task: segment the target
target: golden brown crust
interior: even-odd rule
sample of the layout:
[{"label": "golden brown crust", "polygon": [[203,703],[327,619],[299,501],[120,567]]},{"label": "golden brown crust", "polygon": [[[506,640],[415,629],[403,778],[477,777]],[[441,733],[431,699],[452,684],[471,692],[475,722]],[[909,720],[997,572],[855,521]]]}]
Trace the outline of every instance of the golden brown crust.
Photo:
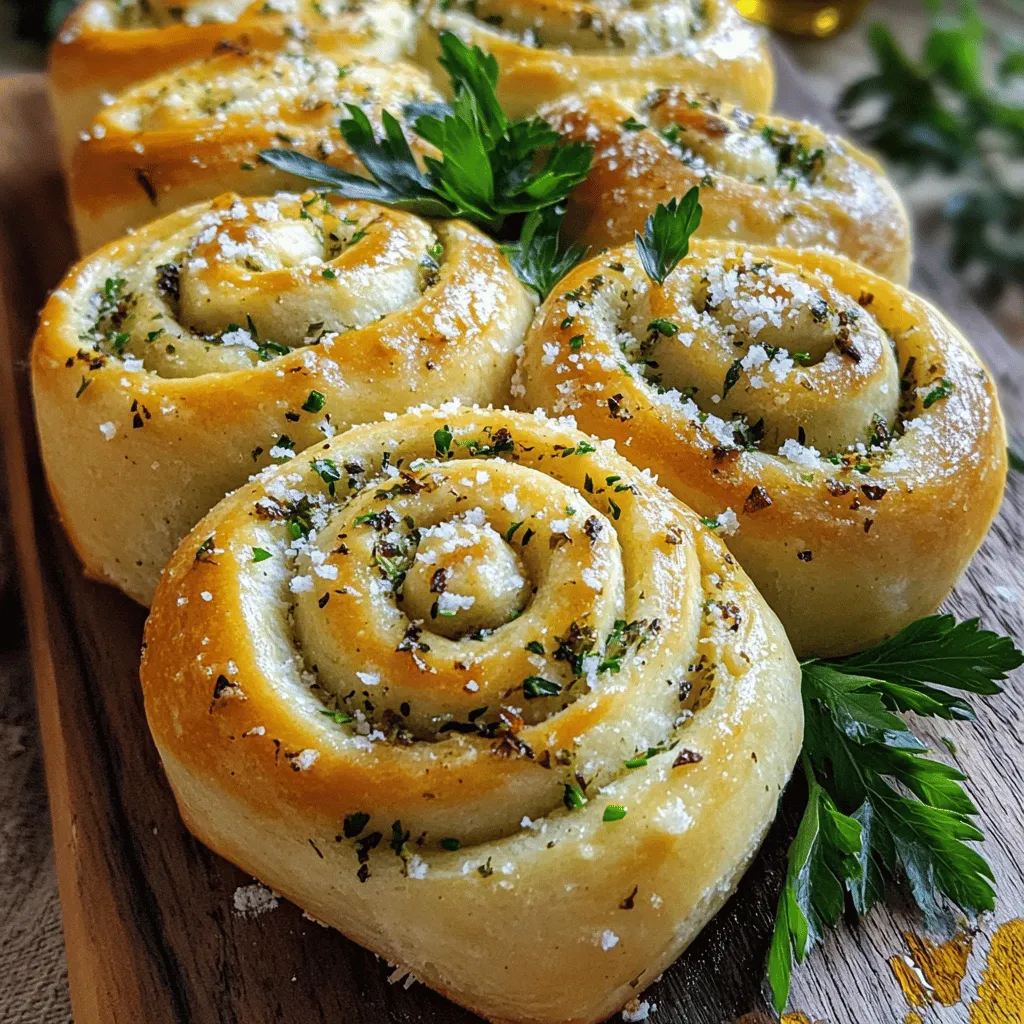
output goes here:
[{"label": "golden brown crust", "polygon": [[261,468],[355,423],[426,400],[496,400],[506,395],[514,357],[535,306],[494,242],[463,221],[429,224],[413,216],[359,202],[331,201],[314,195],[245,199],[230,194],[162,219],[104,248],[74,268],[46,305],[33,349],[33,384],[43,453],[52,491],[87,571],[114,583],[147,604],[162,566],[184,534],[217,500]]},{"label": "golden brown crust", "polygon": [[161,72],[227,50],[276,50],[304,45],[327,53],[353,50],[385,60],[395,60],[408,50],[413,29],[413,14],[405,0],[385,0],[366,6],[346,0],[303,0],[287,4],[269,4],[262,0],[149,0],[144,5],[135,0],[86,0],[71,13],[51,47],[49,71],[61,152],[66,163],[80,134],[85,131],[107,97],[112,98],[128,86]]},{"label": "golden brown crust", "polygon": [[[160,584],[147,627],[142,679],[150,725],[188,826],[204,841],[314,914],[489,1020],[554,1024],[601,1021],[652,982],[719,908],[758,847],[799,750],[802,721],[798,667],[780,625],[725,548],[691,512],[603,443],[543,417],[452,407],[356,428],[264,475],[219,504],[180,546]],[[351,467],[330,487],[323,463]],[[501,586],[511,563],[529,586]],[[589,984],[565,985],[567,960]],[[538,933],[560,956],[536,956]],[[432,586],[425,592],[414,576],[424,564]],[[625,808],[619,820],[603,820],[608,805]]]},{"label": "golden brown crust", "polygon": [[[244,195],[266,195],[296,182],[260,160],[259,151],[286,146],[352,173],[366,173],[338,130],[339,120],[350,116],[347,104],[359,106],[379,132],[384,109],[400,118],[408,103],[441,100],[425,72],[403,63],[387,64],[356,55],[344,60],[317,54],[255,53],[225,53],[154,77],[125,91],[96,117],[87,136],[75,145],[69,192],[80,250],[87,253],[131,228],[228,190]],[[432,152],[432,148],[413,137],[414,153]]]},{"label": "golden brown crust", "polygon": [[661,482],[700,513],[719,522],[728,543],[782,620],[798,654],[836,655],[868,646],[939,606],[980,543],[1000,503],[1006,473],[1005,432],[993,382],[966,339],[926,301],[843,258],[822,253],[699,241],[661,289],[646,279],[633,246],[613,250],[570,273],[548,300],[529,335],[514,390],[521,406],[572,415],[590,432],[615,438],[630,460],[658,474]]},{"label": "golden brown crust", "polygon": [[755,112],[770,109],[774,91],[774,67],[759,30],[739,16],[729,0],[659,0],[654,4],[614,6],[569,0],[521,0],[513,5],[497,0],[431,0],[419,24],[416,53],[420,65],[431,69],[442,89],[448,84],[437,64],[439,30],[450,30],[494,55],[499,64],[498,96],[511,117],[526,116],[559,97],[598,86],[602,91],[630,94],[676,83],[740,103]]},{"label": "golden brown crust", "polygon": [[773,115],[754,115],[713,98],[675,87],[655,91],[631,102],[598,93],[566,98],[541,112],[566,139],[592,144],[595,150],[591,172],[569,199],[566,226],[568,235],[597,248],[629,242],[656,206],[699,186],[703,213],[699,236],[796,248],[820,248],[843,255],[900,284],[908,283],[911,259],[910,227],[903,205],[878,163],[845,140],[827,134],[813,125]]}]

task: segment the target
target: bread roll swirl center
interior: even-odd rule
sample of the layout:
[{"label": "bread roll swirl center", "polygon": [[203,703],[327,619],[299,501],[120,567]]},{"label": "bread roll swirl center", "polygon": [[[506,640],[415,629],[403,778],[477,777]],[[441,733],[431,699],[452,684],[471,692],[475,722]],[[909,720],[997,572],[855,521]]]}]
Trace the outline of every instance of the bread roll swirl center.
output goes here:
[{"label": "bread roll swirl center", "polygon": [[306,660],[342,707],[361,713],[378,726],[393,721],[417,739],[442,739],[452,730],[540,722],[587,694],[596,683],[605,638],[613,634],[624,609],[624,571],[615,529],[571,487],[530,467],[495,460],[430,462],[364,490],[328,522],[296,562],[301,579],[294,619]]},{"label": "bread roll swirl center", "polygon": [[643,316],[631,311],[632,353],[650,383],[663,392],[674,391],[693,400],[702,413],[737,423],[745,444],[775,451],[789,440],[822,452],[841,452],[859,443],[869,444],[874,433],[888,438],[899,418],[900,371],[891,341],[872,315],[835,287],[828,278],[774,262],[738,259],[704,267],[684,264],[660,289],[652,289],[642,298]]}]

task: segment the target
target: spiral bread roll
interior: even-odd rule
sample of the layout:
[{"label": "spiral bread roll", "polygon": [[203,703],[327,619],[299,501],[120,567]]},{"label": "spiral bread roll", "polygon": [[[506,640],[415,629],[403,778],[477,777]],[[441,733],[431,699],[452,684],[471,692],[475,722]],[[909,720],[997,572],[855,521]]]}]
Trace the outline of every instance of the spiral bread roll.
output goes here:
[{"label": "spiral bread roll", "polygon": [[573,415],[590,432],[615,438],[629,459],[659,475],[660,482],[714,524],[785,625],[798,655],[841,655],[876,643],[939,605],[982,540],[1001,500],[1006,470],[1005,433],[994,384],[968,342],[926,301],[843,258],[822,253],[699,241],[661,288],[645,276],[633,246],[616,249],[577,268],[562,281],[534,322],[513,390],[522,406]]},{"label": "spiral bread roll", "polygon": [[227,491],[244,483],[250,474],[346,427],[422,401],[493,401],[507,396],[516,347],[521,344],[535,305],[495,243],[462,220],[434,223],[365,202],[333,200],[309,193],[248,200],[229,194],[171,215],[103,248],[73,269],[45,307],[32,353],[33,385],[44,460],[56,503],[89,575],[111,581],[139,601],[148,604],[160,571],[182,537]]},{"label": "spiral bread roll", "polygon": [[752,243],[821,248],[844,255],[902,285],[910,280],[911,230],[903,205],[877,161],[846,141],[807,123],[776,116],[755,115],[709,96],[676,87],[655,90],[633,103],[595,92],[586,96],[566,98],[542,110],[543,116],[567,139],[589,143],[595,148],[591,173],[569,198],[566,233],[597,248],[630,242],[655,206],[700,185],[703,210],[700,236]]},{"label": "spiral bread roll", "polygon": [[[227,53],[160,75],[126,91],[96,117],[88,138],[79,142],[73,154],[70,199],[81,251],[86,252],[138,225],[192,203],[230,190],[245,195],[268,195],[290,180],[259,159],[260,150],[288,146],[353,173],[366,173],[340,133],[339,120],[349,116],[348,104],[359,106],[379,133],[384,109],[401,116],[408,103],[440,101],[425,72],[403,63],[386,65],[365,57],[339,61],[326,56],[297,54]],[[433,150],[413,136],[411,146],[417,154]]]},{"label": "spiral bread roll", "polygon": [[440,88],[448,86],[437,69],[438,32],[448,29],[492,54],[499,64],[498,97],[511,117],[529,116],[541,105],[562,96],[596,87],[606,92],[627,94],[677,83],[743,104],[756,112],[769,109],[774,93],[774,70],[759,29],[743,19],[728,0],[534,0],[429,0],[418,29],[416,52],[419,63],[436,71]]},{"label": "spiral bread roll", "polygon": [[[656,978],[727,899],[764,835],[803,738],[798,666],[780,625],[725,547],[694,514],[604,443],[539,416],[452,407],[355,428],[266,473],[219,504],[179,547],[158,589],[147,628],[142,674],[148,720],[186,824],[200,839],[307,910],[491,1021],[546,1023],[602,1021]],[[565,963],[588,985],[565,985]]]},{"label": "spiral bread roll", "polygon": [[412,46],[415,15],[406,0],[376,0],[370,5],[357,0],[84,0],[71,13],[51,47],[49,71],[61,152],[67,164],[74,144],[101,107],[128,86],[162,72],[227,49],[275,50],[311,46],[325,52],[353,49],[383,60],[396,60]]}]

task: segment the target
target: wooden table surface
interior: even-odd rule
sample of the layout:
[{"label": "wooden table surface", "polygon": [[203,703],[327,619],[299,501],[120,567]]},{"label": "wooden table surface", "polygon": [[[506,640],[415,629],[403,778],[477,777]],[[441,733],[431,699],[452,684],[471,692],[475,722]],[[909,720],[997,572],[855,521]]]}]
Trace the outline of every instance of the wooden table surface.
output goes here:
[{"label": "wooden table surface", "polygon": [[[420,986],[389,985],[389,967],[335,933],[318,928],[287,903],[258,918],[233,913],[233,892],[252,881],[193,841],[181,826],[145,726],[136,674],[144,611],[111,589],[84,581],[45,495],[33,433],[24,359],[37,308],[72,256],[41,80],[34,76],[8,81],[0,93],[0,409],[36,678],[75,1016],[78,1022],[244,1022],[468,1022],[477,1019]],[[946,724],[939,732],[955,741],[957,763],[972,776],[971,791],[979,804],[1000,894],[997,913],[969,940],[931,956],[912,938],[916,962],[939,1000],[919,1009],[927,1021],[1024,1022],[1024,995],[992,997],[994,985],[1014,985],[1014,974],[996,970],[1003,946],[1018,941],[1015,963],[1024,964],[1024,823],[1024,710],[1017,676],[1003,695],[982,704],[977,724]],[[647,994],[656,1024],[713,1024],[767,1020],[760,994],[764,957],[793,821],[785,808],[759,857],[729,904],[673,968]],[[913,1008],[889,961],[912,952],[903,931],[914,927],[913,918],[881,911],[857,931],[844,926],[795,978],[793,1005],[813,1020],[844,1024],[898,1022]],[[981,615],[986,625],[1024,638],[1024,598],[1020,573],[1024,516],[1024,479],[1015,474],[993,531],[947,607],[960,616]],[[975,342],[997,377],[1012,422],[1022,424],[1024,364],[940,269],[921,266],[916,287],[934,296]],[[780,70],[780,106],[789,112],[823,116],[785,63]],[[967,976],[962,987],[956,983],[960,959]],[[914,974],[903,960],[907,992]],[[992,984],[981,982],[987,959]]]}]

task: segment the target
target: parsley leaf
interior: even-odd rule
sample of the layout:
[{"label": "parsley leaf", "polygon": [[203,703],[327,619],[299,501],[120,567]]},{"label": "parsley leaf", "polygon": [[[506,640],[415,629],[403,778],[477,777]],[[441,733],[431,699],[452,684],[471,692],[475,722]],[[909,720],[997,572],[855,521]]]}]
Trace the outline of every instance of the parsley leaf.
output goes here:
[{"label": "parsley leaf", "polygon": [[519,240],[502,247],[514,270],[521,281],[536,292],[542,302],[562,278],[585,258],[588,250],[586,246],[575,244],[562,249],[560,242],[560,228],[564,213],[561,207],[550,207],[544,210],[531,212],[524,220]]},{"label": "parsley leaf", "polygon": [[636,231],[635,244],[644,269],[650,279],[661,285],[688,252],[690,237],[701,224],[702,208],[699,202],[699,187],[693,186],[680,201],[673,197],[667,205],[660,204],[646,220],[643,235]]},{"label": "parsley leaf", "polygon": [[441,157],[425,156],[421,171],[399,122],[389,111],[382,114],[383,138],[377,139],[367,116],[360,108],[348,104],[350,117],[339,122],[340,132],[369,174],[369,179],[337,169],[289,149],[262,150],[261,159],[277,168],[322,184],[345,198],[370,200],[429,217],[463,217],[499,236],[510,218],[545,210],[563,201],[571,189],[584,180],[590,168],[592,147],[581,143],[560,143],[560,137],[543,118],[509,121],[497,98],[498,63],[477,46],[469,47],[450,31],[440,33],[441,64],[449,74],[455,99],[451,104],[413,104],[406,108],[406,116],[414,117],[411,130],[438,149]]},{"label": "parsley leaf", "polygon": [[455,216],[457,211],[434,193],[429,180],[416,163],[400,125],[387,110],[381,115],[386,137],[378,142],[366,114],[357,106],[347,104],[351,117],[341,121],[339,127],[347,143],[372,176],[374,180],[339,169],[293,150],[275,149],[261,151],[261,158],[277,169],[328,187],[332,191],[348,199],[365,200],[395,207],[421,216],[441,218]]},{"label": "parsley leaf", "polygon": [[993,874],[987,862],[969,843],[984,839],[973,820],[978,811],[961,784],[967,779],[959,770],[926,756],[927,748],[896,712],[905,711],[946,719],[974,717],[969,703],[953,691],[994,695],[1008,672],[1024,664],[1024,656],[1009,638],[980,628],[977,619],[956,623],[952,616],[936,615],[916,621],[891,638],[852,657],[828,661],[813,659],[801,665],[806,727],[802,760],[809,792],[801,823],[789,850],[787,878],[779,902],[768,962],[768,981],[776,1010],[783,1013],[788,999],[793,956],[799,964],[849,903],[859,917],[885,898],[887,883],[905,886],[932,929],[949,920],[949,903],[973,915],[994,908]]}]

